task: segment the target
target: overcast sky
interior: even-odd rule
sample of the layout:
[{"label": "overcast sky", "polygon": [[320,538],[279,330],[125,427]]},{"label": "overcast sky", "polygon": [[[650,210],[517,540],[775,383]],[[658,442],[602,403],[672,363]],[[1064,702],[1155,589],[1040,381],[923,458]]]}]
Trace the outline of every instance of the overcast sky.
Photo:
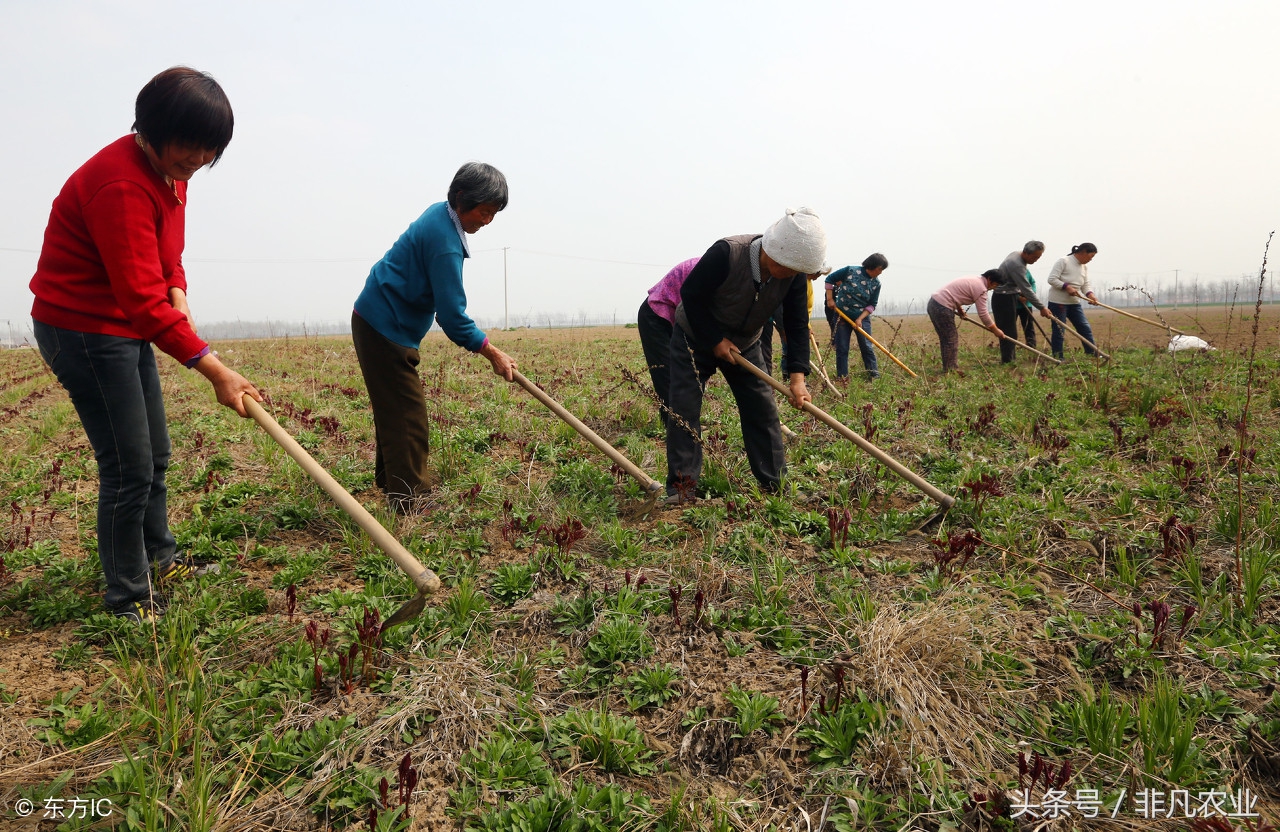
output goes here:
[{"label": "overcast sky", "polygon": [[1258,271],[1266,235],[1280,224],[1280,2],[878,2],[362,2],[256,2],[181,3],[0,0],[0,320],[27,325],[33,272],[51,201],[76,167],[131,126],[134,96],[152,74],[177,63],[209,71],[224,85],[236,112],[235,137],[219,166],[197,173],[190,186],[185,259],[196,320],[345,321],[370,267],[429,203],[440,201],[458,164],[475,158],[499,166],[510,180],[510,207],[475,237],[465,270],[471,313],[493,323],[503,316],[503,247],[507,247],[512,326],[562,315],[632,319],[648,288],[671,267],[727,235],[762,231],[789,206],[813,206],[827,225],[831,265],[857,263],[874,250],[886,253],[885,300],[925,299],[943,281],[991,268],[1030,237],[1045,240],[1049,253],[1034,270],[1042,285],[1052,262],[1082,240],[1099,245],[1091,275],[1102,286],[1200,276],[1212,280]]}]

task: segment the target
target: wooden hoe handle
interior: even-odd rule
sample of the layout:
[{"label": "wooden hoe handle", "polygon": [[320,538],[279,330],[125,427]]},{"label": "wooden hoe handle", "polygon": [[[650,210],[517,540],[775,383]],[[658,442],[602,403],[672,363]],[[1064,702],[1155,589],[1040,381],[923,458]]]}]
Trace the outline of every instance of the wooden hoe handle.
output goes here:
[{"label": "wooden hoe handle", "polygon": [[567,423],[642,485],[646,492],[655,492],[661,490],[664,486],[653,479],[600,436],[517,370],[513,370],[513,377],[516,382],[545,406]]},{"label": "wooden hoe handle", "polygon": [[320,486],[369,536],[374,543],[395,562],[398,567],[411,579],[421,594],[436,593],[442,585],[438,576],[424,566],[349,493],[255,400],[247,394],[242,398],[246,411]]},{"label": "wooden hoe handle", "polygon": [[[955,501],[954,497],[943,492],[907,468],[891,456],[810,402],[804,402],[803,409],[807,412],[853,442],[896,474],[916,487],[944,508],[949,508]],[[757,367],[736,351],[733,356],[737,365],[747,370],[783,394],[790,396],[789,388]]]},{"label": "wooden hoe handle", "polygon": [[1152,320],[1100,302],[1096,305],[1127,317],[1182,335],[1187,334],[1183,331],[1172,327],[1158,321]]},{"label": "wooden hoe handle", "polygon": [[[1001,338],[1010,342],[1017,346],[1029,351],[1055,364],[1061,365],[1062,361],[1040,351],[1006,334],[1002,334]],[[956,316],[973,324],[985,330],[988,328],[983,324],[957,311],[953,310]]]},{"label": "wooden hoe handle", "polygon": [[837,307],[833,307],[839,316],[851,325],[855,331],[867,339],[913,378],[917,377],[917,374],[913,371],[886,348]]}]

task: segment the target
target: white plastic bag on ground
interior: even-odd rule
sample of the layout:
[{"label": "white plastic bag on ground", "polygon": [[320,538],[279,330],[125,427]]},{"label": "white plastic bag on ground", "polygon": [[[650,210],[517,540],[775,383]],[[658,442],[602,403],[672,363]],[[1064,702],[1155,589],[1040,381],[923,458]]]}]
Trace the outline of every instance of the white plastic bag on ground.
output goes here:
[{"label": "white plastic bag on ground", "polygon": [[1212,351],[1216,349],[1205,341],[1195,336],[1181,335],[1176,335],[1171,338],[1167,349],[1170,353],[1187,350],[1191,350]]}]

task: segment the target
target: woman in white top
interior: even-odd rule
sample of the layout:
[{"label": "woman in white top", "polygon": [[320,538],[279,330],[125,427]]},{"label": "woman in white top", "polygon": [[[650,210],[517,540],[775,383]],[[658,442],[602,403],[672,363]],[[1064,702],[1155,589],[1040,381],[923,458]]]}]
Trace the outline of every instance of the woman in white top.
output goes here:
[{"label": "woman in white top", "polygon": [[[1055,320],[1051,340],[1051,349],[1054,356],[1060,360],[1063,356],[1064,340],[1063,325],[1068,319],[1076,332],[1090,342],[1094,342],[1093,334],[1080,302],[1081,296],[1094,306],[1098,302],[1091,288],[1088,276],[1088,264],[1098,252],[1094,244],[1086,242],[1072,247],[1069,255],[1058,260],[1053,267],[1048,278],[1050,289],[1048,296],[1048,308]],[[1086,354],[1093,355],[1095,351],[1087,343],[1084,347]]]}]

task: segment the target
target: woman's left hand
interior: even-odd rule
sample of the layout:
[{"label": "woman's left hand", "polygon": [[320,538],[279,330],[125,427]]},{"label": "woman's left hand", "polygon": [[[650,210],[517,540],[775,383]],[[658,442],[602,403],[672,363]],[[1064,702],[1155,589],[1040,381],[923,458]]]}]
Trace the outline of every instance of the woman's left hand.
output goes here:
[{"label": "woman's left hand", "polygon": [[177,287],[173,287],[168,290],[168,295],[171,305],[185,316],[193,333],[196,333],[196,327],[189,308],[185,291]]}]

